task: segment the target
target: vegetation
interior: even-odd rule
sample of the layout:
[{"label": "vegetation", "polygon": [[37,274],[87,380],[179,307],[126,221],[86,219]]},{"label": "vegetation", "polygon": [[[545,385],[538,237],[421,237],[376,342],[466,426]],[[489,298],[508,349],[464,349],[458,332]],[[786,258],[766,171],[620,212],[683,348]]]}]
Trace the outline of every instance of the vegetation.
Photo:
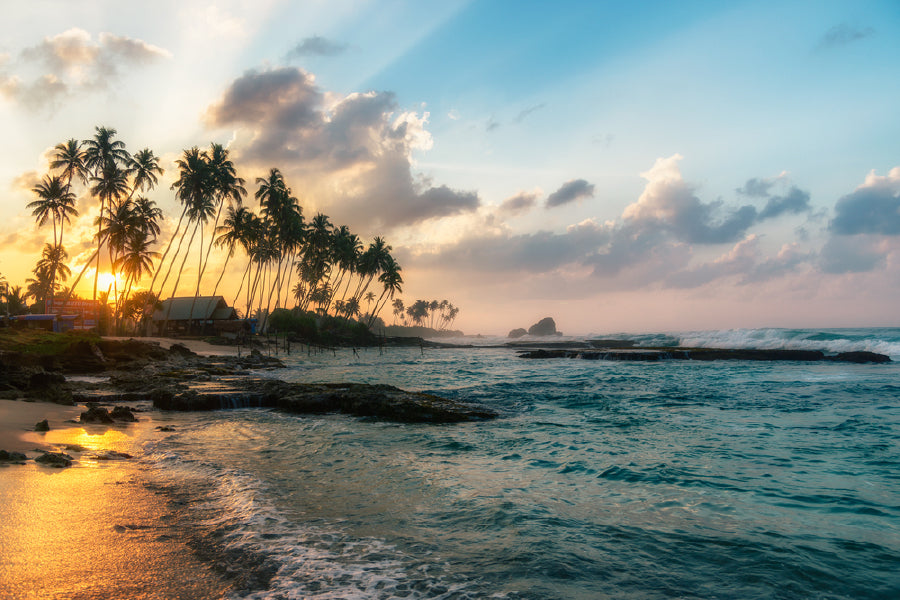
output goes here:
[{"label": "vegetation", "polygon": [[[404,311],[402,299],[402,268],[391,254],[393,248],[380,236],[366,244],[345,225],[335,225],[321,212],[306,220],[300,202],[277,167],[255,180],[255,209],[244,203],[248,193],[225,147],[212,142],[208,149],[189,148],[177,159],[177,177],[171,188],[183,209],[162,253],[156,250],[163,214],[144,194],[155,188],[163,172],[157,156],[148,148],[131,154],[112,128],[96,127],[92,138],[82,141],[71,139],[54,147],[49,173],[33,189],[36,199],[27,205],[39,226],[53,225],[53,243],[47,243],[24,292],[21,287],[9,288],[4,299],[11,312],[20,311],[27,298],[33,298],[38,312],[44,312],[45,301],[61,297],[62,311],[89,268],[94,266],[92,298],[102,305],[100,319],[122,333],[128,325],[147,322],[161,299],[185,294],[181,288],[184,272],[196,268],[196,283],[191,291],[195,300],[200,296],[214,247],[224,253],[224,263],[215,278],[212,295],[216,294],[231,260],[244,261],[242,272],[232,304],[244,315],[258,318],[261,332],[270,328],[311,332],[309,320],[315,320],[317,337],[338,331],[355,335],[384,322],[378,317],[390,301],[405,323],[441,329],[449,328],[459,311],[447,301],[417,301]],[[94,249],[69,288],[60,287],[70,279],[69,256],[63,244],[65,226],[77,215],[76,198],[90,196],[100,209],[95,221]],[[116,277],[108,290],[97,290],[102,257]]]},{"label": "vegetation", "polygon": [[56,355],[65,352],[70,346],[81,341],[96,342],[100,340],[100,336],[94,332],[82,331],[72,331],[60,334],[42,330],[25,329],[0,328],[0,352],[26,352],[41,355]]}]

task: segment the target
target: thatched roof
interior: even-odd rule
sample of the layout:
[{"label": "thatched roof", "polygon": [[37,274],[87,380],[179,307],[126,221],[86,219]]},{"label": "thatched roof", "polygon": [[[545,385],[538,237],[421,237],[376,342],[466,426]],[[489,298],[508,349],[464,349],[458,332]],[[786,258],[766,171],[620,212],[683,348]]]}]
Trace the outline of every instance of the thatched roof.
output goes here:
[{"label": "thatched roof", "polygon": [[213,320],[227,320],[237,318],[235,310],[227,304],[222,296],[201,296],[197,297],[182,297],[170,298],[162,302],[161,308],[155,311],[152,317],[154,321]]}]

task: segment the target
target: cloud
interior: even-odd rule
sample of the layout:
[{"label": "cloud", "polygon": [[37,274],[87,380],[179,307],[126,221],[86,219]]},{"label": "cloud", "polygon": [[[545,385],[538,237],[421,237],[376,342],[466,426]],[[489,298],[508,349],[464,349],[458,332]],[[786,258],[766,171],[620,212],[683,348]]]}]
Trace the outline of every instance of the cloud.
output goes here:
[{"label": "cloud", "polygon": [[582,179],[567,181],[559,189],[548,196],[546,204],[547,208],[552,208],[578,200],[586,198],[593,197],[595,192],[595,186]]},{"label": "cloud", "polygon": [[900,167],[895,167],[885,176],[877,176],[874,171],[869,173],[864,183],[851,193],[840,198],[835,205],[835,216],[828,227],[836,235],[875,234],[894,236],[900,235]]},{"label": "cloud", "polygon": [[557,269],[565,265],[582,263],[584,259],[608,240],[610,232],[590,221],[569,228],[563,234],[544,231],[515,235],[504,233],[489,235],[472,235],[452,244],[445,246],[438,251],[425,254],[419,259],[427,266],[436,266],[461,271],[475,271],[491,273],[506,273],[513,277],[518,273],[543,273]]},{"label": "cloud", "polygon": [[73,93],[91,93],[112,87],[125,69],[148,64],[171,56],[167,51],[137,39],[101,32],[95,41],[89,33],[81,29],[73,28],[57,35],[45,38],[40,43],[22,50],[16,61],[7,60],[8,73],[0,77],[0,92],[6,97],[33,109],[55,107],[66,96]]},{"label": "cloud", "polygon": [[758,216],[759,220],[774,218],[784,214],[797,214],[811,211],[810,194],[796,187],[791,187],[787,194],[783,196],[770,196],[765,206]]},{"label": "cloud", "polygon": [[336,42],[320,36],[312,36],[302,39],[288,54],[288,58],[292,58],[308,56],[336,56],[345,52],[349,47],[347,44]]},{"label": "cloud", "polygon": [[819,257],[819,266],[823,272],[833,274],[857,273],[871,271],[883,267],[886,261],[886,254],[879,245],[877,241],[868,236],[839,237],[833,236],[824,244]]},{"label": "cloud", "polygon": [[830,28],[820,39],[818,46],[821,49],[845,46],[872,36],[876,33],[872,27],[858,28],[845,23],[841,23]]},{"label": "cloud", "polygon": [[[470,235],[458,242],[431,249],[419,258],[428,267],[468,270],[485,276],[505,272],[544,278],[565,280],[571,273],[579,273],[585,287],[614,290],[657,288],[694,289],[728,277],[743,285],[780,278],[814,266],[817,256],[792,244],[785,244],[775,257],[765,257],[761,242],[762,234],[748,232],[749,227],[781,214],[808,211],[809,194],[792,185],[783,195],[771,195],[771,186],[763,186],[769,200],[761,213],[751,206],[727,206],[721,201],[704,203],[696,196],[694,187],[683,180],[678,165],[681,156],[658,159],[650,170],[641,175],[648,181],[638,200],[624,209],[621,219],[599,223],[591,219],[570,227],[564,232],[541,232],[515,235],[504,229]],[[528,210],[538,195],[521,192],[503,202],[498,211]],[[726,252],[711,260],[702,260],[708,251],[697,247],[731,242],[733,246]]]},{"label": "cloud", "polygon": [[510,215],[517,215],[527,212],[536,205],[539,194],[536,192],[528,192],[522,191],[504,200],[501,204],[498,210],[501,214]]},{"label": "cloud", "polygon": [[513,120],[514,123],[518,124],[522,122],[529,116],[533,113],[537,111],[546,107],[546,103],[542,103],[535,105],[531,106],[521,111]]},{"label": "cloud", "polygon": [[735,242],[743,238],[748,228],[757,221],[757,211],[755,207],[747,205],[725,209],[722,200],[704,204],[694,193],[694,188],[683,180],[677,163],[683,158],[677,154],[667,158],[659,158],[650,170],[640,175],[649,182],[638,201],[625,209],[623,217],[636,228],[659,229],[668,231],[680,241],[691,243],[712,244]]},{"label": "cloud", "polygon": [[299,180],[301,189],[313,188],[325,192],[315,200],[320,207],[328,207],[334,219],[369,230],[396,227],[474,211],[481,204],[476,192],[452,189],[412,174],[412,153],[430,149],[433,140],[426,128],[428,114],[399,110],[394,95],[388,92],[354,93],[336,98],[320,89],[312,75],[299,68],[285,67],[266,70],[250,70],[232,82],[219,101],[209,107],[205,116],[207,125],[214,128],[239,127],[240,133],[234,146],[237,158],[259,168],[280,167],[286,174],[290,185]]},{"label": "cloud", "polygon": [[778,179],[774,178],[767,179],[765,178],[751,178],[741,187],[734,190],[739,194],[752,197],[768,197],[770,189],[777,183]]}]

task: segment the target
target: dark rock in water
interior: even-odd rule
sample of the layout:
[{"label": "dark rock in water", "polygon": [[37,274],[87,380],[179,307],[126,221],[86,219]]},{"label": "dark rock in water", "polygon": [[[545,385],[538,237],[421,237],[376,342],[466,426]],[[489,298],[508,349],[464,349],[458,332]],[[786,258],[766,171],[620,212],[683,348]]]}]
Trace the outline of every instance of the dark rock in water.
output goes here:
[{"label": "dark rock in water", "polygon": [[518,328],[509,332],[507,337],[512,339],[519,338],[525,336],[528,332],[523,328]]},{"label": "dark rock in water", "polygon": [[157,431],[164,432],[172,432],[176,431],[173,427],[167,426],[158,426],[155,428]]},{"label": "dark rock in water", "polygon": [[561,335],[561,333],[557,331],[555,322],[552,318],[548,317],[543,319],[542,319],[537,323],[531,326],[528,331],[528,335],[539,336],[548,336]]},{"label": "dark rock in water", "polygon": [[520,352],[519,357],[532,359],[577,358],[592,360],[631,361],[690,360],[705,361],[728,360],[763,361],[793,361],[804,362],[831,361],[884,363],[892,361],[887,356],[868,352],[848,352],[827,358],[823,352],[816,350],[771,349],[731,349],[709,348],[635,348],[628,347],[619,349],[590,350],[574,349],[538,349]]},{"label": "dark rock in water", "polygon": [[387,385],[347,384],[298,384],[275,380],[243,380],[231,389],[205,392],[190,390],[169,396],[160,396],[154,399],[154,406],[164,410],[188,411],[209,410],[236,407],[269,407],[300,414],[321,414],[337,412],[358,416],[373,417],[402,422],[448,423],[495,418],[497,414],[490,410],[423,393],[409,392]]},{"label": "dark rock in water", "polygon": [[608,339],[599,339],[597,340],[588,340],[589,345],[594,348],[617,349],[623,349],[635,347],[635,342],[632,340]]},{"label": "dark rock in water", "polygon": [[0,450],[0,462],[22,462],[28,459],[27,458],[26,455],[18,452],[8,452],[4,450]]},{"label": "dark rock in water", "polygon": [[114,420],[118,420],[122,421],[133,422],[138,421],[130,408],[123,406],[115,406],[111,412],[110,417]]},{"label": "dark rock in water", "polygon": [[828,358],[828,360],[843,362],[862,363],[885,363],[892,362],[889,356],[881,354],[865,351],[852,351],[850,352],[844,352]]},{"label": "dark rock in water", "polygon": [[71,466],[72,462],[72,456],[62,453],[48,452],[35,459],[35,461],[46,466],[57,468],[62,468]]},{"label": "dark rock in water", "polygon": [[496,418],[496,413],[487,409],[471,406],[429,394],[405,391],[389,385],[347,384],[323,384],[296,386],[278,390],[276,404],[278,408],[287,412],[307,414],[338,412],[357,416],[374,417],[400,422],[429,423],[448,423]]},{"label": "dark rock in water", "polygon": [[106,451],[100,454],[94,455],[93,454],[90,458],[94,460],[106,461],[107,460],[124,460],[131,459],[134,457],[127,453],[120,452],[114,451]]},{"label": "dark rock in water", "polygon": [[113,419],[110,415],[106,408],[101,407],[94,405],[89,405],[88,411],[80,413],[80,423],[97,423],[110,424],[114,423]]},{"label": "dark rock in water", "polygon": [[35,424],[34,431],[39,432],[46,432],[50,430],[48,420],[45,419]]}]

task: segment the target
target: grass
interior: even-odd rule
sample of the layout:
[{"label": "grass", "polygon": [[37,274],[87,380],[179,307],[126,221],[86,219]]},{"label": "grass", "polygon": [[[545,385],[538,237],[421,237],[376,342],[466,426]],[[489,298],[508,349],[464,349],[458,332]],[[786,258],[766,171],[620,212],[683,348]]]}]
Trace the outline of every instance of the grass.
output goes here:
[{"label": "grass", "polygon": [[73,344],[81,341],[96,342],[100,341],[101,337],[95,333],[83,331],[71,331],[63,333],[56,333],[49,331],[33,329],[0,328],[0,351],[7,352],[20,352],[41,355],[56,355],[62,353]]}]

